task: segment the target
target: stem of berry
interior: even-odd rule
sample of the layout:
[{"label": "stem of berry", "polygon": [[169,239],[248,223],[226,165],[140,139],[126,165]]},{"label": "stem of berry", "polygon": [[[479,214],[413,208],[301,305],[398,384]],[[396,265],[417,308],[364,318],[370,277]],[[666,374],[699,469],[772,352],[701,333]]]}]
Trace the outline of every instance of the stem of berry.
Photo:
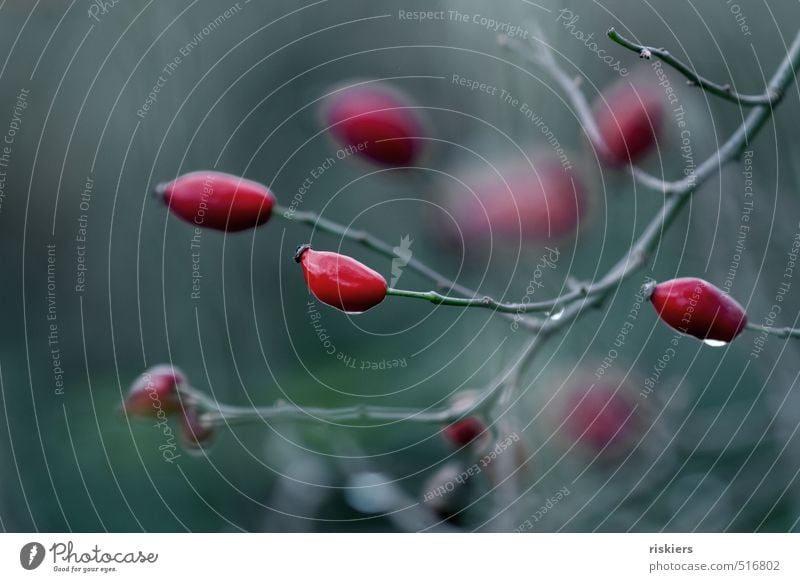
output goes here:
[{"label": "stem of berry", "polygon": [[657,48],[636,43],[622,36],[612,26],[607,33],[609,38],[620,45],[634,52],[638,53],[641,58],[649,59],[655,56],[678,71],[685,76],[690,84],[695,85],[712,94],[742,106],[775,105],[780,99],[783,93],[769,90],[762,94],[754,95],[742,94],[734,91],[730,84],[720,84],[712,81],[698,74],[687,65],[675,57],[668,51],[662,48]]},{"label": "stem of berry", "polygon": [[753,331],[761,332],[777,336],[783,338],[800,338],[800,329],[788,327],[774,327],[757,324],[751,322],[747,322],[746,329]]},{"label": "stem of berry", "polygon": [[[470,299],[446,296],[434,291],[425,292],[388,288],[386,294],[392,296],[420,299],[439,305],[452,306],[465,308],[472,307],[487,308],[503,313],[521,313],[550,311],[561,301],[565,301],[564,297],[537,303],[508,303],[500,302],[488,296],[478,297]],[[569,293],[572,296],[577,294]]]}]

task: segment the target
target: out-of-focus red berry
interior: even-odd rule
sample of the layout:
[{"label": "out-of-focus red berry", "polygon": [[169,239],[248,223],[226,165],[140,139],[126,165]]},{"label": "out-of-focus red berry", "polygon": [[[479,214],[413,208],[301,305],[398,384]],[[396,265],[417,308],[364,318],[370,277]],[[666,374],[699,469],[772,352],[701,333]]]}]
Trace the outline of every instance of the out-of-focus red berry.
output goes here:
[{"label": "out-of-focus red berry", "polygon": [[163,364],[152,367],[140,375],[135,381],[129,391],[123,404],[123,408],[127,414],[135,416],[153,417],[158,416],[160,410],[164,414],[176,413],[182,409],[178,391],[179,386],[185,382],[185,375],[175,367]]},{"label": "out-of-focus red berry", "polygon": [[450,188],[443,204],[452,219],[446,219],[441,222],[453,241],[462,236],[468,240],[492,238],[514,242],[524,241],[543,242],[561,239],[575,232],[588,210],[589,203],[587,194],[576,171],[550,156],[533,156],[533,167],[526,162],[498,167],[497,172],[484,172],[479,175],[465,177],[466,187],[457,186]]},{"label": "out-of-focus red berry", "polygon": [[301,245],[297,251],[294,259],[301,264],[308,288],[318,300],[328,305],[352,314],[364,312],[378,304],[386,297],[387,283],[383,276],[361,263],[350,257],[332,252],[314,251],[310,245]]},{"label": "out-of-focus red berry", "polygon": [[196,226],[231,232],[254,228],[266,222],[270,217],[272,209],[276,201],[274,195],[266,186],[254,181],[215,171],[198,171],[183,175],[170,182],[160,184],[155,187],[155,193],[168,207],[173,214]]},{"label": "out-of-focus red berry", "polygon": [[615,166],[620,166],[636,162],[648,154],[656,144],[663,124],[665,107],[663,97],[655,87],[644,83],[632,83],[626,80],[614,85],[605,91],[595,104],[594,113],[599,132],[605,148],[600,148],[600,155],[605,163]]},{"label": "out-of-focus red berry", "polygon": [[634,413],[635,407],[624,388],[596,384],[585,388],[574,388],[570,390],[565,401],[564,414],[564,425],[571,439],[597,452],[607,448],[613,449],[622,444],[630,441],[636,430],[637,419]]},{"label": "out-of-focus red berry", "polygon": [[730,342],[744,330],[747,323],[747,316],[742,306],[727,294],[707,281],[697,278],[680,278],[660,283],[654,287],[650,299],[660,318],[674,329],[702,340],[710,340],[718,342]]},{"label": "out-of-focus red berry", "polygon": [[406,166],[414,164],[422,154],[425,134],[424,124],[413,104],[405,95],[384,84],[369,84],[340,89],[326,98],[322,110],[323,121],[340,146],[380,164],[391,166]]},{"label": "out-of-focus red berry", "polygon": [[447,443],[456,448],[460,448],[470,444],[487,434],[487,428],[479,417],[467,417],[448,426],[443,429],[442,434]]}]

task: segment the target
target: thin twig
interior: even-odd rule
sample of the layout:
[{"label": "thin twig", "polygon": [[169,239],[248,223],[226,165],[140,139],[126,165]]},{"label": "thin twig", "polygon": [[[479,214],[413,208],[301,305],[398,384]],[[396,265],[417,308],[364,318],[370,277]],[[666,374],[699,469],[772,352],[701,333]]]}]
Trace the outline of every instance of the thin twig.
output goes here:
[{"label": "thin twig", "polygon": [[750,322],[746,325],[747,329],[752,331],[761,332],[783,338],[800,338],[800,329],[788,327],[775,327],[757,324]]},{"label": "thin twig", "polygon": [[720,84],[712,81],[698,74],[687,65],[675,57],[666,49],[642,45],[625,38],[612,27],[606,32],[609,38],[620,45],[634,52],[638,53],[641,58],[649,59],[655,56],[678,71],[686,77],[691,85],[695,85],[712,94],[743,106],[774,105],[781,99],[782,92],[767,89],[763,94],[754,95],[742,94],[735,91],[730,84]]}]

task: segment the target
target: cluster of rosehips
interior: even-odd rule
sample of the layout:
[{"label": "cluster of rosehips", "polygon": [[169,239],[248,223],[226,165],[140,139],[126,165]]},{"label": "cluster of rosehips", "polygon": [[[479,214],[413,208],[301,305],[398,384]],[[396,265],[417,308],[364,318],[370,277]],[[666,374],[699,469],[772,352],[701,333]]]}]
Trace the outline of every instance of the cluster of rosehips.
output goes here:
[{"label": "cluster of rosehips", "polygon": [[[410,166],[421,159],[426,126],[417,110],[401,93],[378,84],[364,84],[335,90],[323,106],[323,118],[336,142],[370,161],[387,166]],[[263,184],[216,171],[198,171],[157,186],[155,192],[172,213],[194,225],[229,232],[255,228],[268,221],[277,203],[274,194]],[[627,165],[645,156],[656,144],[663,117],[663,100],[647,87],[627,84],[612,88],[594,109],[601,140],[600,157],[610,165]],[[650,299],[662,319],[673,328],[703,340],[730,342],[744,329],[747,319],[741,306],[716,287],[699,279],[675,279],[650,288]],[[323,303],[349,313],[361,313],[381,303],[388,293],[386,278],[351,257],[332,252],[316,251],[306,244],[299,247],[294,259],[301,265],[308,289]],[[538,233],[543,223],[554,217],[558,233],[568,230],[580,217],[583,204],[572,177],[565,181],[562,169],[544,165],[543,176],[535,188],[530,188],[522,177],[512,180],[516,201],[485,205],[490,220],[499,225],[521,221],[525,232]],[[213,429],[203,423],[193,402],[181,400],[181,387],[186,378],[172,367],[158,367],[139,377],[125,403],[125,411],[134,415],[153,416],[155,399],[165,413],[180,414],[184,438],[190,447],[209,441]],[[487,431],[478,418],[467,418],[443,430],[446,438],[457,447],[467,446]]]}]

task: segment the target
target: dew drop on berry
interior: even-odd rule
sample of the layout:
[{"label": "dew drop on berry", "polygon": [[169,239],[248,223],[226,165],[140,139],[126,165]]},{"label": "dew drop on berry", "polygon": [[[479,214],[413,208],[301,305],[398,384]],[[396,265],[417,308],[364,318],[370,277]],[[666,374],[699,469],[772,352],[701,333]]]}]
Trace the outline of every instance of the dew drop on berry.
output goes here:
[{"label": "dew drop on berry", "polygon": [[706,339],[702,342],[711,347],[723,347],[729,344],[727,343],[729,342],[718,340],[710,339]]}]

